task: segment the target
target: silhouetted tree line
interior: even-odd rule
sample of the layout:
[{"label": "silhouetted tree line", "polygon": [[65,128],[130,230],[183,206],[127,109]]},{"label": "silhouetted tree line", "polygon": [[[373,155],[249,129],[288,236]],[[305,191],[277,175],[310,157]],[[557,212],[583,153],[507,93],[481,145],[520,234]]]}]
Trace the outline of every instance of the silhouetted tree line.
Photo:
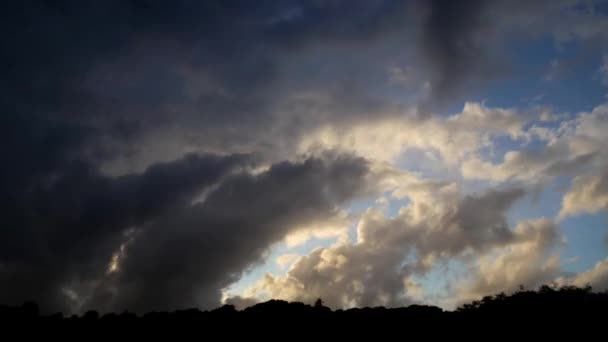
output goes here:
[{"label": "silhouetted tree line", "polygon": [[402,333],[411,336],[449,335],[458,333],[475,334],[486,332],[493,338],[530,330],[543,333],[543,337],[558,336],[565,331],[580,333],[578,339],[593,331],[605,331],[608,326],[608,291],[594,292],[591,287],[558,286],[543,286],[536,290],[521,289],[511,294],[501,293],[462,305],[453,311],[445,311],[435,306],[419,305],[397,308],[373,307],[333,310],[325,306],[320,298],[313,306],[298,302],[272,300],[240,310],[229,304],[210,311],[201,311],[196,308],[169,312],[150,312],[139,316],[130,312],[100,314],[93,310],[80,315],[65,316],[61,313],[46,315],[40,314],[37,304],[29,301],[18,307],[0,306],[0,327],[28,327],[38,332],[69,331],[96,331],[101,334],[121,330],[148,332],[161,328],[167,328],[172,331],[201,331],[208,338],[219,332],[225,337],[285,333],[300,336],[311,336],[332,333],[343,337],[372,333],[377,337],[384,334]]}]

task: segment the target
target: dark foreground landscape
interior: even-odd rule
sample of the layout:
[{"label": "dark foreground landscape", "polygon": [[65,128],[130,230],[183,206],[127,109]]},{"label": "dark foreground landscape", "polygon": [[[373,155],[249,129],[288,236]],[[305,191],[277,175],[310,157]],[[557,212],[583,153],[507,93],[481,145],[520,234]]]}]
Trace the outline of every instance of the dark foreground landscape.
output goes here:
[{"label": "dark foreground landscape", "polygon": [[434,306],[416,305],[400,308],[387,308],[381,307],[332,310],[324,306],[320,300],[314,305],[276,300],[272,300],[238,311],[231,304],[209,311],[201,311],[196,308],[169,312],[152,312],[140,315],[128,312],[103,314],[93,311],[67,317],[60,313],[48,315],[40,314],[36,303],[28,302],[19,307],[0,306],[0,323],[4,328],[17,329],[26,334],[46,334],[60,332],[85,332],[95,337],[122,331],[142,334],[159,331],[175,333],[198,332],[213,340],[238,336],[265,336],[272,339],[310,336],[328,334],[346,336],[372,333],[376,336],[388,336],[396,333],[409,336],[447,336],[455,334],[482,337],[481,333],[493,333],[484,337],[492,339],[506,336],[523,337],[526,333],[542,334],[546,338],[567,333],[576,333],[576,341],[592,334],[603,341],[608,327],[608,291],[596,292],[591,288],[543,286],[534,291],[522,289],[509,295],[502,293],[463,305],[453,311],[446,311]]}]

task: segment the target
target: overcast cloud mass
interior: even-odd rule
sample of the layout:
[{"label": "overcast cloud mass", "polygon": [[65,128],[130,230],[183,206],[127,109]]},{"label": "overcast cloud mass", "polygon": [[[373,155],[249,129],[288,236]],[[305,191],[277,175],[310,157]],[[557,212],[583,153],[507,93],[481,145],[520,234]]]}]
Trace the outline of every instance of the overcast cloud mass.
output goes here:
[{"label": "overcast cloud mass", "polygon": [[600,0],[517,1],[487,0],[445,1],[108,1],[7,1],[0,4],[0,202],[0,303],[13,304],[35,299],[45,311],[148,311],[198,307],[206,310],[229,302],[241,307],[271,298],[312,302],[320,297],[333,308],[424,303],[450,308],[483,295],[549,283],[587,285],[608,290],[608,132],[608,3]]}]

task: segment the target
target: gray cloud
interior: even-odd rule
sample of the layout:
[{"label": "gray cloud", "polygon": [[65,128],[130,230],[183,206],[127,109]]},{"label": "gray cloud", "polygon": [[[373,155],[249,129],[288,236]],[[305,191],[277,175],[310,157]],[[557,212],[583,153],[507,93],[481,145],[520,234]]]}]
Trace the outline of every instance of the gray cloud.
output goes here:
[{"label": "gray cloud", "polygon": [[[194,225],[202,224],[208,237],[236,249],[225,265],[192,278],[210,293],[189,305],[217,303],[217,286],[235,279],[273,241],[298,221],[330,213],[334,206],[355,195],[364,168],[360,162],[336,162],[333,167],[311,161],[302,165],[276,164],[267,176],[234,178],[210,193],[204,204],[189,206],[199,194],[239,167],[250,165],[250,157],[232,152],[269,152],[282,144],[277,132],[288,126],[285,136],[302,134],[294,127],[309,127],[306,110],[300,114],[301,126],[277,114],[287,91],[306,90],[319,86],[315,80],[281,76],[292,57],[306,53],[315,46],[367,42],[388,29],[403,12],[401,3],[374,5],[339,2],[334,4],[287,2],[175,2],[168,4],[158,2],[112,1],[97,3],[31,1],[0,4],[0,62],[3,72],[0,87],[1,132],[0,151],[4,165],[0,173],[3,225],[0,246],[0,300],[9,303],[36,298],[44,307],[66,309],[67,296],[80,307],[92,289],[101,288],[107,265],[122,245],[131,257],[123,266],[133,274],[120,273],[122,294],[116,305],[130,303],[138,307],[187,303],[184,298],[168,298],[182,275],[158,268],[174,278],[155,288],[145,286],[137,276],[148,277],[133,260],[145,261],[142,256],[151,253],[139,241],[148,241],[164,259],[187,253],[157,239],[165,235],[184,243],[192,240],[192,257],[198,247],[208,249],[211,240],[197,235]],[[324,107],[339,113],[375,107],[380,102],[367,100],[363,96],[344,107],[351,95],[335,82]],[[106,165],[117,160],[128,160],[115,170],[119,177],[108,176]],[[222,152],[225,156],[183,157],[186,152]],[[260,235],[247,246],[245,226]],[[130,298],[128,285],[138,289],[146,299]],[[179,269],[187,273],[197,260],[189,259]],[[213,260],[220,258],[211,250],[197,256]],[[359,14],[353,20],[339,15],[348,9]],[[239,202],[248,191],[253,191],[247,202]],[[277,153],[273,160],[295,156]],[[233,232],[224,228],[234,223]],[[251,259],[239,259],[238,252]]]},{"label": "gray cloud", "polygon": [[[251,157],[233,152],[265,152],[266,163],[295,155],[277,153],[283,137],[298,136],[303,130],[327,120],[326,114],[359,116],[382,103],[354,93],[358,83],[339,79],[321,90],[317,79],[304,77],[315,65],[304,65],[299,71],[289,62],[319,46],[362,45],[393,29],[405,9],[401,2],[372,5],[362,2],[280,2],[179,2],[172,3],[116,1],[97,3],[31,1],[2,4],[0,63],[4,72],[0,85],[1,120],[0,149],[4,166],[1,171],[3,229],[0,255],[1,301],[10,303],[35,298],[46,308],[75,309],[108,295],[110,286],[121,288],[114,306],[131,305],[135,308],[217,304],[219,287],[235,280],[244,269],[260,258],[270,243],[280,238],[298,222],[323,218],[359,192],[367,168],[362,160],[312,160],[299,164],[279,163],[260,175],[229,176],[233,171],[251,164]],[[196,275],[193,268],[202,260],[215,262],[226,249],[234,254],[225,256],[226,263]],[[285,111],[287,107],[316,105],[318,93],[328,95],[313,119],[306,110]],[[123,263],[121,271],[103,275],[112,259],[117,256]],[[107,164],[120,159],[129,161],[114,171],[115,177],[107,175]],[[315,88],[312,100],[282,101]],[[194,299],[193,291],[181,291],[188,277],[202,297]],[[150,256],[165,262],[152,271],[144,269]],[[185,152],[222,152],[224,156],[209,155],[184,157]],[[207,196],[202,204],[190,205],[204,190]],[[163,241],[180,241],[182,249]],[[347,12],[359,14],[348,18],[337,14]],[[157,279],[157,288],[143,279]]]},{"label": "gray cloud", "polygon": [[[605,33],[608,23],[602,1],[557,0],[536,1],[470,0],[454,2],[453,1],[417,1],[415,8],[422,14],[421,18],[419,39],[423,64],[429,65],[428,72],[431,83],[431,95],[427,102],[422,102],[422,111],[445,108],[445,104],[451,104],[454,99],[473,94],[483,86],[490,86],[492,82],[507,78],[516,78],[532,72],[537,73],[541,70],[531,70],[529,66],[513,64],[514,55],[510,42],[549,36],[558,44],[576,40],[591,50],[596,51],[604,46],[608,38]],[[561,62],[565,64],[589,63],[591,54],[584,53],[573,60]]]},{"label": "gray cloud", "polygon": [[161,216],[189,204],[193,197],[217,181],[235,167],[248,165],[250,157],[237,155],[225,157],[208,155],[204,156],[188,156],[176,161],[151,167],[143,173],[113,178],[102,176],[86,164],[78,163],[36,183],[30,182],[25,190],[3,205],[3,220],[5,227],[0,234],[0,275],[2,286],[0,301],[11,302],[32,299],[38,300],[47,308],[66,308],[62,295],[62,287],[67,287],[72,282],[83,282],[94,277],[100,272],[104,272],[113,252],[119,247],[125,231],[132,227],[137,227],[153,217]]},{"label": "gray cloud", "polygon": [[322,159],[309,159],[297,163],[285,162],[273,165],[269,170],[255,175],[244,171],[251,163],[251,157],[241,155],[223,156],[191,156],[169,163],[154,165],[143,173],[112,178],[99,175],[83,166],[54,180],[51,184],[41,184],[24,203],[16,203],[12,216],[4,217],[9,228],[3,231],[0,276],[2,280],[2,302],[36,299],[47,310],[61,309],[70,311],[84,308],[146,310],[198,306],[209,308],[219,304],[222,288],[237,280],[243,271],[260,260],[268,247],[296,227],[334,215],[343,203],[370,192],[368,164],[362,159],[338,155],[327,155]]},{"label": "gray cloud", "polygon": [[[380,39],[388,32],[404,30],[402,22],[407,6],[402,2],[389,1],[372,4],[365,2],[264,2],[254,5],[246,1],[197,3],[180,1],[169,4],[112,1],[90,5],[73,2],[32,2],[3,5],[2,63],[7,72],[0,84],[3,93],[2,106],[7,114],[3,119],[8,131],[20,132],[20,136],[3,136],[7,144],[30,144],[29,134],[37,136],[49,127],[59,130],[75,144],[86,148],[87,157],[101,162],[118,158],[132,158],[150,149],[155,150],[140,164],[139,170],[155,161],[175,159],[181,148],[226,152],[260,150],[271,144],[276,150],[283,139],[292,140],[302,134],[302,130],[329,121],[349,120],[386,106],[361,84],[369,78],[360,66],[371,56],[336,54],[330,51],[338,46],[353,50]],[[302,109],[311,104],[301,99],[300,93],[324,94],[327,101],[320,107],[313,103],[315,111]],[[168,151],[157,145],[171,143],[178,146]],[[276,141],[269,141],[266,134],[270,128]],[[339,68],[329,65],[344,58]]]},{"label": "gray cloud", "polygon": [[487,5],[487,1],[477,0],[471,0],[455,2],[438,1],[422,2],[423,10],[426,14],[423,31],[422,42],[423,52],[433,65],[433,80],[432,85],[434,95],[440,98],[448,96],[458,87],[460,82],[465,81],[473,76],[479,67],[485,66],[489,58],[481,33],[489,23],[484,22],[483,7]]},{"label": "gray cloud", "polygon": [[488,253],[479,255],[470,268],[469,284],[458,289],[457,299],[462,303],[491,294],[515,291],[520,285],[529,288],[534,288],[555,281],[561,273],[560,265],[555,248],[560,246],[563,241],[557,225],[549,219],[523,220],[513,230],[513,239],[507,244]]},{"label": "gray cloud", "polygon": [[[246,1],[212,2],[179,1],[166,4],[156,2],[108,1],[92,5],[75,2],[54,2],[33,1],[2,5],[2,53],[0,60],[6,72],[0,83],[3,95],[0,104],[6,114],[2,120],[7,132],[19,132],[2,136],[4,146],[24,145],[30,148],[23,155],[46,155],[49,163],[58,163],[68,152],[71,158],[86,156],[116,174],[142,169],[156,161],[177,159],[184,151],[241,152],[264,152],[268,157],[287,156],[309,130],[327,125],[346,126],[384,116],[395,116],[405,103],[414,106],[419,99],[402,94],[397,98],[382,93],[386,86],[385,72],[387,65],[413,66],[422,70],[412,86],[420,88],[425,79],[432,80],[433,94],[429,102],[445,102],[474,88],[468,84],[472,74],[482,74],[482,79],[493,78],[502,38],[513,29],[511,13],[525,14],[532,33],[543,27],[540,13],[568,9],[568,2],[546,2],[533,6],[523,2],[511,3],[481,1],[412,3],[405,1],[305,1],[264,1],[253,5]],[[27,163],[22,156],[12,156],[12,164]],[[573,16],[572,23],[583,23],[585,16]],[[549,24],[545,30],[550,30],[560,25]]]},{"label": "gray cloud", "polygon": [[365,179],[370,176],[367,164],[364,160],[345,156],[332,156],[321,159],[310,159],[296,163],[286,162],[273,165],[269,170],[257,175],[241,173],[227,178],[200,203],[181,208],[141,226],[141,232],[126,249],[124,261],[111,283],[96,291],[115,291],[113,298],[108,302],[107,295],[92,299],[87,305],[109,309],[120,310],[127,308],[140,311],[190,307],[194,305],[204,308],[219,307],[222,289],[239,279],[243,271],[260,261],[271,244],[279,241],[289,232],[300,226],[336,215],[341,206],[352,199],[367,193],[369,185]]}]

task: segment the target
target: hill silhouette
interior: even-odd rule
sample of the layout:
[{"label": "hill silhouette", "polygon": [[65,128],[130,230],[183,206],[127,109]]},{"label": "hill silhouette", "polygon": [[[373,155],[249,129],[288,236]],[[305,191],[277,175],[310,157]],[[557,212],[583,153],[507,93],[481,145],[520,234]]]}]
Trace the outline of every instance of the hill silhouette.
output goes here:
[{"label": "hill silhouette", "polygon": [[18,307],[0,306],[0,327],[20,329],[24,332],[56,332],[83,331],[103,334],[128,331],[143,334],[160,330],[177,332],[198,331],[207,337],[214,336],[237,337],[269,334],[269,338],[281,333],[295,334],[294,337],[330,334],[344,337],[370,333],[377,337],[400,333],[412,336],[448,336],[454,334],[469,334],[492,333],[494,337],[526,332],[542,333],[544,337],[557,336],[565,332],[575,332],[579,338],[590,333],[605,330],[608,307],[608,291],[594,292],[591,287],[579,287],[571,286],[559,287],[543,286],[536,290],[520,290],[511,294],[501,293],[462,305],[453,311],[446,311],[434,306],[419,305],[397,308],[373,307],[332,310],[324,306],[320,298],[314,305],[273,299],[238,311],[233,305],[226,305],[210,311],[191,309],[161,312],[151,312],[141,315],[127,312],[99,315],[95,310],[67,317],[60,313],[41,315],[35,302],[27,302]]}]

